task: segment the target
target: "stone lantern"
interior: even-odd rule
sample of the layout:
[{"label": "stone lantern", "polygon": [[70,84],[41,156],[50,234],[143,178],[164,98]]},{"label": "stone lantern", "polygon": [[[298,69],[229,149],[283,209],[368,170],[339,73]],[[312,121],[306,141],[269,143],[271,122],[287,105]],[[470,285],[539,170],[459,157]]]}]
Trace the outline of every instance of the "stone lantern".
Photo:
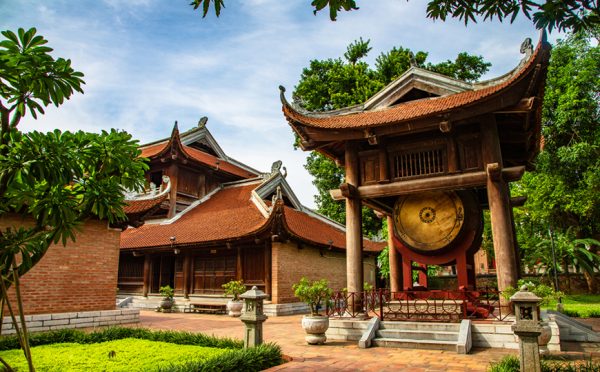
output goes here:
[{"label": "stone lantern", "polygon": [[539,321],[539,304],[542,299],[528,291],[526,284],[522,288],[509,299],[514,303],[516,321],[512,328],[513,332],[519,337],[520,361],[520,370],[523,372],[541,372],[538,340],[538,336],[542,333],[542,328]]},{"label": "stone lantern", "polygon": [[245,324],[246,330],[245,328],[244,347],[246,348],[258,346],[263,343],[263,338],[262,323],[266,321],[267,317],[263,311],[263,300],[269,296],[254,286],[250,290],[239,296],[244,300],[244,311],[240,318]]}]

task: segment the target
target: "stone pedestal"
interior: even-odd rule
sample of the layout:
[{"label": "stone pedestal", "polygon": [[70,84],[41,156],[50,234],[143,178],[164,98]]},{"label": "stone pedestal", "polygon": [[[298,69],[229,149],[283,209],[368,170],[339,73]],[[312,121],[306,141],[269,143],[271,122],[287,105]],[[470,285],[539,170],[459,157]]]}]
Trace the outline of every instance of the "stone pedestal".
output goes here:
[{"label": "stone pedestal", "polygon": [[240,318],[245,325],[244,344],[244,348],[254,347],[263,344],[263,330],[262,323],[264,323],[268,317],[263,312],[263,300],[269,296],[255,287],[239,296],[244,300],[244,311]]},{"label": "stone pedestal", "polygon": [[538,337],[542,332],[539,316],[539,303],[542,299],[529,292],[526,284],[516,293],[510,298],[515,307],[515,315],[516,321],[512,328],[513,332],[519,337],[520,363],[520,368],[521,372],[540,372],[541,368],[539,350]]}]

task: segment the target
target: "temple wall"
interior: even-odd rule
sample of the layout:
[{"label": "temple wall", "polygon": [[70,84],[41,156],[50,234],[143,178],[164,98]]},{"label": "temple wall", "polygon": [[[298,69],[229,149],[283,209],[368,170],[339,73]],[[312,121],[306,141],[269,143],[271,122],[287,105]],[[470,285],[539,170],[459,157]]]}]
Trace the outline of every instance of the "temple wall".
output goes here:
[{"label": "temple wall", "polygon": [[[336,252],[323,250],[303,244],[300,249],[295,242],[282,243],[273,241],[272,246],[272,302],[276,304],[298,302],[297,298],[293,295],[292,285],[296,283],[304,276],[311,280],[327,279],[332,290],[340,290],[346,286],[346,265],[345,252]],[[364,280],[372,285],[375,284],[376,257],[363,258]]]},{"label": "temple wall", "polygon": [[[107,221],[90,220],[86,222],[76,234],[76,242],[68,241],[66,246],[59,244],[51,246],[40,262],[21,278],[21,289],[23,297],[25,314],[40,314],[108,310],[115,310],[120,236],[121,231],[107,228]],[[0,228],[4,230],[8,226],[22,226],[28,224],[18,216],[1,216],[0,221]],[[10,290],[14,295],[14,288]]]}]

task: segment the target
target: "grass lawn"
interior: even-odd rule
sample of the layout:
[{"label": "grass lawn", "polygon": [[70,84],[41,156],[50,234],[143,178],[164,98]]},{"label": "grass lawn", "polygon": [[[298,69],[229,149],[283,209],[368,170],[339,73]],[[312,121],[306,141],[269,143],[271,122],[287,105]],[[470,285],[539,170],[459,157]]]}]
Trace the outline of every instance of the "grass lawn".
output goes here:
[{"label": "grass lawn", "polygon": [[[264,344],[257,347],[244,349],[242,341],[225,338],[219,338],[202,334],[178,331],[154,331],[142,328],[111,327],[90,332],[70,329],[35,333],[30,335],[33,361],[37,371],[150,371],[177,372],[220,371],[259,371],[283,363],[280,347],[274,344]],[[17,338],[13,335],[0,337],[0,356],[18,371],[28,371],[27,365]],[[5,369],[0,364],[0,372]]]},{"label": "grass lawn", "polygon": [[[223,349],[190,345],[180,345],[171,343],[130,338],[92,344],[62,343],[37,346],[32,348],[32,355],[37,371],[151,371],[167,367],[181,365],[193,360],[206,360],[224,353],[228,349]],[[27,371],[28,369],[22,350],[9,350],[0,352],[0,356],[18,371]]]},{"label": "grass lawn", "polygon": [[[564,311],[566,315],[583,318],[600,317],[600,295],[581,294],[583,295],[567,295],[561,299],[564,306]],[[554,301],[542,306],[543,309],[547,309],[556,310],[557,301]]]}]

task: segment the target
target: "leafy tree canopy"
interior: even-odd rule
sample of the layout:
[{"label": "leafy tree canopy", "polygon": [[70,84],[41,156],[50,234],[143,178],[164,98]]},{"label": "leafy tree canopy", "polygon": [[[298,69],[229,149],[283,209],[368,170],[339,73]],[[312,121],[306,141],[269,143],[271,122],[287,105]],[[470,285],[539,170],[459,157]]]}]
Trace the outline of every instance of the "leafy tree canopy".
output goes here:
[{"label": "leafy tree canopy", "polygon": [[[472,81],[477,79],[488,70],[490,63],[485,62],[481,56],[474,56],[461,52],[453,62],[449,60],[438,64],[426,63],[427,53],[422,51],[414,53],[404,47],[396,47],[389,51],[381,54],[377,57],[373,68],[363,61],[370,50],[369,41],[361,38],[348,46],[343,58],[310,61],[309,67],[304,69],[294,92],[294,99],[307,109],[313,111],[327,111],[362,103],[411,67],[411,58],[418,66],[456,78]],[[333,201],[328,190],[338,188],[343,181],[344,171],[319,153],[313,152],[309,155],[305,167],[315,178],[313,182],[318,190],[315,200],[319,212],[341,223],[345,222],[344,204]],[[382,221],[376,217],[370,209],[363,207],[363,232],[370,236],[378,236]]]},{"label": "leafy tree canopy", "polygon": [[[513,185],[513,192],[528,196],[525,207],[515,210],[516,224],[524,263],[532,268],[537,263],[541,263],[553,268],[551,245],[553,239],[560,271],[566,271],[567,265],[574,265],[584,271],[590,292],[596,288],[594,269],[600,268],[600,258],[594,254],[600,249],[600,193],[600,125],[600,47],[591,41],[589,36],[584,33],[576,33],[557,43],[553,50],[548,71],[542,116],[543,149],[536,160],[536,171],[526,173],[522,181]],[[550,240],[550,230],[555,237]]]},{"label": "leafy tree canopy", "polygon": [[[435,20],[439,19],[445,21],[448,17],[461,19],[466,25],[470,22],[476,23],[478,18],[483,18],[484,21],[496,19],[500,21],[507,19],[512,23],[519,14],[523,14],[535,24],[536,28],[542,29],[577,32],[583,30],[591,31],[600,24],[600,12],[597,0],[548,0],[544,1],[528,0],[474,0],[470,1],[452,0],[430,0],[427,4],[427,17]],[[332,22],[337,19],[338,12],[345,11],[357,10],[356,0],[313,0],[311,4],[315,14],[327,7],[329,8],[329,15]],[[195,9],[202,7],[203,18],[207,15],[212,2],[214,4],[215,15],[219,16],[225,0],[193,0],[191,4]],[[600,35],[596,33],[596,39]]]},{"label": "leafy tree canopy", "polygon": [[[46,46],[47,41],[33,29],[1,32],[5,39],[0,41],[0,214],[4,226],[0,231],[0,287],[1,297],[0,316],[7,305],[30,370],[34,370],[28,344],[19,287],[19,278],[31,269],[44,255],[51,244],[75,239],[75,230],[88,218],[106,219],[111,223],[127,219],[123,211],[125,189],[141,189],[144,184],[144,173],[147,167],[135,142],[128,133],[113,130],[99,134],[79,132],[75,133],[56,131],[48,133],[33,132],[23,133],[17,128],[20,121],[28,112],[35,118],[44,113],[44,107],[52,104],[59,106],[76,92],[82,92],[83,74],[73,69],[70,60],[51,57],[52,49]],[[16,320],[7,289],[14,286],[20,313],[21,327]],[[9,215],[22,217],[22,222],[11,226]]]}]

